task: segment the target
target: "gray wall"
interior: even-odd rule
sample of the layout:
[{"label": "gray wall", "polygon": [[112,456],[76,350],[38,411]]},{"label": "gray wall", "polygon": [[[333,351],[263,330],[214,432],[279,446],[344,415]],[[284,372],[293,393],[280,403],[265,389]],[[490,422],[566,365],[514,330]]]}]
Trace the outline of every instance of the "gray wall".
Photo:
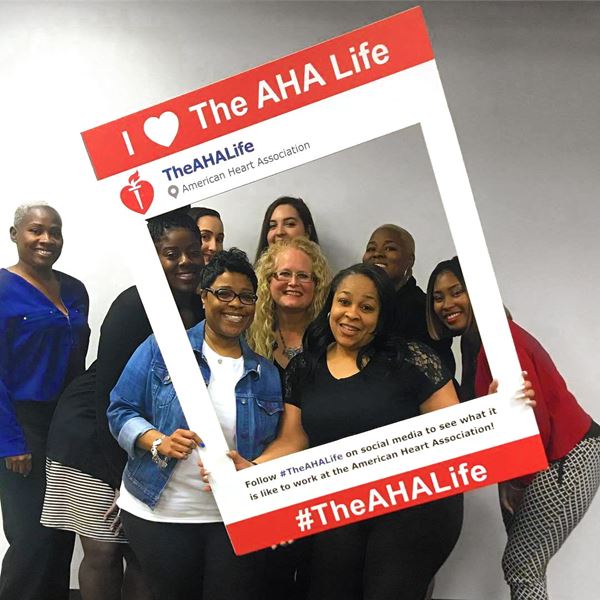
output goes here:
[{"label": "gray wall", "polygon": [[[600,155],[600,121],[597,116],[600,93],[600,7],[598,3],[428,2],[424,8],[442,78],[503,297],[518,322],[534,333],[548,349],[583,406],[598,417],[597,353],[591,349],[600,332],[594,301],[600,289],[593,273],[600,257],[598,192]],[[404,2],[75,3],[0,3],[1,158],[3,187],[0,222],[6,241],[0,245],[0,265],[13,264],[16,255],[6,233],[16,204],[45,198],[64,214],[66,246],[58,267],[84,280],[91,295],[93,340],[89,361],[94,358],[99,326],[113,297],[132,281],[124,263],[128,235],[115,227],[78,135],[81,131],[398,12],[412,5]],[[360,258],[371,229],[381,222],[396,222],[412,230],[417,241],[417,277],[423,286],[433,265],[454,252],[419,128],[414,127],[207,201],[222,212],[226,228],[226,245],[238,245],[253,254],[264,207],[279,194],[300,194],[312,208],[323,245],[336,269]],[[499,567],[504,537],[492,488],[467,496],[465,527],[459,545],[438,578],[437,596],[470,600],[508,598]],[[596,501],[582,526],[575,531],[549,568],[550,589],[554,600],[597,599],[600,582],[594,543],[600,535],[600,501]]]}]

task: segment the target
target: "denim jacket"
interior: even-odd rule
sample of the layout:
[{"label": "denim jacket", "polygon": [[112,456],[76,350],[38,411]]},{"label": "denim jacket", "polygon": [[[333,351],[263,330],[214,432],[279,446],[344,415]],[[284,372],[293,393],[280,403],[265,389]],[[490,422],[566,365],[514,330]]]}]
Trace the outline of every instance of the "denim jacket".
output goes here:
[{"label": "denim jacket", "polygon": [[[150,429],[156,429],[170,436],[177,428],[189,429],[157,343],[153,335],[140,345],[130,359],[111,394],[107,414],[111,432],[128,455],[128,459],[123,478],[127,490],[150,507],[155,507],[163,490],[167,484],[177,461],[171,459],[162,470],[151,459],[151,453],[136,446],[137,438]],[[276,367],[266,359],[252,351],[244,340],[240,339],[244,365],[244,374],[235,387],[236,405],[236,429],[237,451],[243,456],[251,460],[258,456],[275,437],[283,406],[280,377]],[[192,348],[195,352],[204,381],[208,385],[210,378],[210,369],[202,353],[205,325],[204,321],[187,331]]]}]

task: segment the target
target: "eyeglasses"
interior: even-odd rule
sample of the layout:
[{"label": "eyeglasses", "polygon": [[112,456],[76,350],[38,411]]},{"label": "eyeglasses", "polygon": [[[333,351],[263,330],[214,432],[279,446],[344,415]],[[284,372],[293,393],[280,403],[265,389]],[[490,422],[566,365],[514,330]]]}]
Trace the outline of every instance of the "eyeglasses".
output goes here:
[{"label": "eyeglasses", "polygon": [[313,282],[315,282],[315,278],[313,274],[308,272],[300,271],[281,270],[277,272],[273,273],[273,277],[277,280],[283,282],[291,282],[295,275],[295,277],[297,282],[303,284]]},{"label": "eyeglasses", "polygon": [[234,298],[239,298],[240,302],[245,305],[254,305],[258,299],[257,295],[249,292],[236,293],[232,290],[227,288],[220,288],[215,290],[210,288],[203,288],[203,291],[212,293],[219,301],[228,303],[234,300]]}]

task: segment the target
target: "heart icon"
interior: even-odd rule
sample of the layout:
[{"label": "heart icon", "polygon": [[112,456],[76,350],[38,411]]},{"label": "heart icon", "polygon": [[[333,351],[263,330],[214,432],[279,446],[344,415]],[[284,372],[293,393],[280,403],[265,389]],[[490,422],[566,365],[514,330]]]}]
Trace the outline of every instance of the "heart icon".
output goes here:
[{"label": "heart icon", "polygon": [[121,200],[126,207],[133,211],[141,214],[145,214],[152,203],[154,195],[154,190],[149,181],[141,180],[137,170],[134,174],[129,177],[129,185],[122,188],[120,195]]},{"label": "heart icon", "polygon": [[172,112],[168,111],[163,113],[158,117],[149,117],[144,124],[144,131],[147,137],[154,142],[165,147],[169,147],[173,142],[178,132],[179,126],[178,116]]}]

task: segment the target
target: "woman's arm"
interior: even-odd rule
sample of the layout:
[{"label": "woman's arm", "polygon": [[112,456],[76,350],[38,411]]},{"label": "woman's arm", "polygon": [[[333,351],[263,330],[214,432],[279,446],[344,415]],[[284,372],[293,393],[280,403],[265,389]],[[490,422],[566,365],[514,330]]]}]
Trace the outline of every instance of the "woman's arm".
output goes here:
[{"label": "woman's arm", "polygon": [[6,469],[27,477],[31,471],[32,465],[32,455],[27,450],[24,435],[18,422],[12,405],[7,387],[0,377],[0,456],[4,457],[4,461]]},{"label": "woman's arm", "polygon": [[82,374],[85,370],[85,363],[89,347],[90,335],[91,332],[88,321],[89,317],[89,296],[85,285],[81,282],[79,282],[81,286],[81,296],[80,305],[83,309],[85,317],[85,326],[80,331],[80,337],[79,341],[80,347],[80,358],[81,362],[80,371]]},{"label": "woman's arm", "polygon": [[523,499],[527,487],[527,483],[519,483],[518,479],[511,481],[499,482],[498,485],[499,499],[501,507],[513,515],[518,509]]},{"label": "woman's arm", "polygon": [[186,459],[197,445],[201,445],[201,441],[197,434],[189,430],[179,429],[175,430],[171,435],[166,435],[155,429],[151,429],[139,436],[136,440],[136,446],[143,450],[150,451],[153,444],[157,439],[161,439],[161,443],[157,448],[158,453],[169,458],[174,458],[179,460]]},{"label": "woman's arm", "polygon": [[[527,390],[535,390],[535,403],[526,402],[533,408],[544,447],[547,448],[550,441],[551,421],[545,395],[545,388],[542,384],[534,358],[530,354],[521,336],[516,337],[515,331],[511,329],[521,369],[527,373],[526,380],[530,385],[526,385],[525,393],[528,398],[532,399]],[[484,352],[480,352],[477,358],[477,365],[475,377],[475,392],[477,397],[483,396],[489,393],[489,387],[493,379],[487,358]]]},{"label": "woman's arm", "polygon": [[2,317],[0,321],[0,346],[2,350],[0,354],[0,457],[4,457],[5,466],[7,470],[26,476],[30,473],[32,464],[32,457],[28,450],[24,434],[17,419],[9,389],[5,382],[11,367],[8,362],[8,354],[6,350],[9,346],[9,340],[6,322]]},{"label": "woman's arm", "polygon": [[448,407],[459,403],[459,402],[453,382],[449,380],[443,387],[439,389],[426,399],[420,406],[420,412],[423,414]]},{"label": "woman's arm", "polygon": [[112,434],[129,456],[134,457],[142,450],[137,448],[137,439],[145,433],[155,429],[153,422],[152,407],[151,391],[148,379],[151,375],[151,368],[153,353],[151,340],[149,339],[138,347],[128,362],[110,395],[110,401],[107,411],[108,423]]},{"label": "woman's arm", "polygon": [[[301,410],[294,405],[288,403],[284,403],[284,409],[279,428],[278,434],[275,440],[269,444],[262,454],[253,461],[250,461],[243,457],[236,451],[231,451],[227,453],[234,463],[236,470],[240,470],[284,456],[293,453],[301,451],[308,447],[308,438],[301,424]],[[204,467],[201,460],[199,464],[201,477],[203,481],[208,482],[210,473]]]},{"label": "woman's arm", "polygon": [[304,450],[308,447],[308,438],[301,424],[301,410],[296,406],[289,403],[284,403],[284,409],[276,439],[272,442],[254,462],[258,464],[272,460],[286,455]]},{"label": "woman's arm", "polygon": [[169,458],[183,459],[187,457],[201,440],[195,433],[188,430],[178,429],[169,434],[157,430],[153,423],[151,388],[147,380],[151,375],[151,366],[154,354],[158,350],[154,338],[148,338],[132,355],[110,396],[110,402],[107,413],[110,430],[124,450],[133,457],[140,452],[149,451],[156,440],[161,438],[161,442],[157,449],[158,453]]},{"label": "woman's arm", "polygon": [[[532,408],[536,406],[535,391],[532,384],[529,380],[527,371],[522,371],[523,384],[516,396],[515,394],[515,399],[523,400],[525,404],[532,407]],[[498,380],[493,379],[489,385],[488,390],[489,395],[496,393],[498,390]]]},{"label": "woman's arm", "polygon": [[101,450],[110,473],[112,487],[119,488],[125,460],[123,452],[110,432],[107,416],[110,392],[115,386],[125,366],[137,348],[152,332],[147,316],[135,287],[124,291],[113,302],[101,326],[96,365],[96,389],[95,396],[97,436]]}]

